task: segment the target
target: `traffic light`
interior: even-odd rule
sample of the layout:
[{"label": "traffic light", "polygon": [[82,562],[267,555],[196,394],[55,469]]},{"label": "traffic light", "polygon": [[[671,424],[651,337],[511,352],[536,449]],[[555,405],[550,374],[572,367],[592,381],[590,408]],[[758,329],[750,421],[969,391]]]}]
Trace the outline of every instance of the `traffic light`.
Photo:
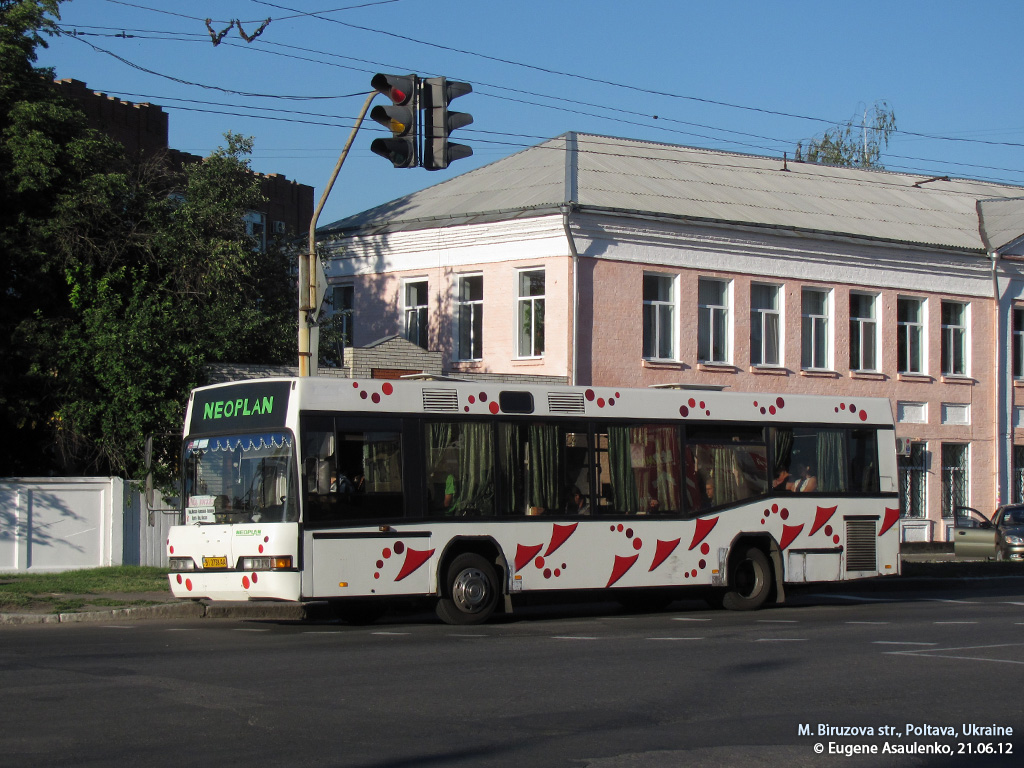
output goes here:
[{"label": "traffic light", "polygon": [[389,98],[394,103],[390,106],[375,106],[370,113],[370,118],[392,131],[392,137],[375,139],[370,146],[371,151],[391,161],[395,168],[413,168],[419,165],[418,143],[419,79],[416,75],[400,76],[377,73],[371,80],[371,87]]},{"label": "traffic light", "polygon": [[422,82],[423,101],[422,108],[426,110],[424,118],[424,154],[421,165],[428,170],[437,170],[447,168],[450,162],[473,155],[472,147],[449,142],[450,131],[472,124],[473,118],[469,113],[450,112],[447,107],[453,99],[472,92],[472,86],[468,83],[449,81],[445,77],[425,78]]}]

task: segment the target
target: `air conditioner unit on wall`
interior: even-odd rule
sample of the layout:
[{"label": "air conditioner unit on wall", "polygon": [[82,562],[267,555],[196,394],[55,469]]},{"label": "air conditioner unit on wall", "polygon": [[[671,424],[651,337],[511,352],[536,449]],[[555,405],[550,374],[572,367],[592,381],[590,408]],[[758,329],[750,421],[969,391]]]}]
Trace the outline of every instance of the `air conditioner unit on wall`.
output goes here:
[{"label": "air conditioner unit on wall", "polygon": [[277,235],[282,235],[286,234],[286,225],[284,221],[273,221],[273,233]]},{"label": "air conditioner unit on wall", "polygon": [[911,446],[912,442],[910,438],[900,437],[896,437],[896,453],[900,456],[909,456],[911,452]]}]

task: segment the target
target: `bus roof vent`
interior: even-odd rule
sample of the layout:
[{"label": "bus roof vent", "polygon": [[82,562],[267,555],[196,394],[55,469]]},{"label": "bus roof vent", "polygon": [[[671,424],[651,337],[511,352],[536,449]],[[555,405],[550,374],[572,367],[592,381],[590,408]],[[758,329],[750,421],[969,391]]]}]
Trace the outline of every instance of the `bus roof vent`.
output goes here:
[{"label": "bus roof vent", "polygon": [[551,413],[585,414],[585,401],[583,393],[562,393],[548,392],[548,408]]},{"label": "bus roof vent", "polygon": [[458,395],[457,390],[451,389],[426,388],[422,389],[423,407],[425,411],[440,412],[456,412],[459,410],[458,405]]}]

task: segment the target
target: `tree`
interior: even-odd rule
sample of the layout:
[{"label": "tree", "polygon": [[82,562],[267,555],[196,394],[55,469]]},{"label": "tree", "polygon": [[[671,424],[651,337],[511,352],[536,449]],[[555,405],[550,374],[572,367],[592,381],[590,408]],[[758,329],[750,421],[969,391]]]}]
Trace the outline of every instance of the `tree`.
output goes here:
[{"label": "tree", "polygon": [[805,153],[801,143],[797,143],[796,160],[827,165],[880,169],[884,167],[880,162],[881,152],[888,145],[889,137],[896,129],[896,121],[894,112],[885,100],[881,100],[844,123],[826,131],[821,136],[809,139]]},{"label": "tree", "polygon": [[297,304],[292,256],[273,242],[264,252],[246,234],[243,215],[262,204],[258,180],[247,165],[253,140],[227,133],[227,144],[204,161],[178,169],[165,157],[129,162],[121,146],[88,128],[83,115],[51,87],[52,72],[30,66],[58,10],[58,0],[0,0],[0,203],[0,238],[9,257],[2,268],[0,323],[0,474],[94,473],[141,477],[145,434],[180,430],[189,389],[205,382],[207,365],[216,362],[284,363],[295,360]]}]

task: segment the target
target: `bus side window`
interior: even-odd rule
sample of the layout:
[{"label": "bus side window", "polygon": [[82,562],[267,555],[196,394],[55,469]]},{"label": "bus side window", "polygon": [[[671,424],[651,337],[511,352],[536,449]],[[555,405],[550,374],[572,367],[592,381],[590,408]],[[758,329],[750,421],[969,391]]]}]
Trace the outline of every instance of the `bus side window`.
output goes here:
[{"label": "bus side window", "polygon": [[443,517],[458,516],[493,516],[495,512],[493,425],[481,422],[426,422],[425,427],[425,462],[427,477],[427,507],[430,515]]},{"label": "bus side window", "polygon": [[608,498],[603,500],[607,506],[603,511],[642,515],[678,515],[682,507],[682,486],[683,469],[678,430],[674,426],[653,424],[634,426],[608,426],[606,436],[607,452],[606,456],[608,485]]},{"label": "bus side window", "polygon": [[592,501],[591,480],[594,458],[591,435],[585,425],[520,422],[501,422],[498,429],[498,465],[503,491],[499,502],[501,514],[527,516],[590,515]]}]

